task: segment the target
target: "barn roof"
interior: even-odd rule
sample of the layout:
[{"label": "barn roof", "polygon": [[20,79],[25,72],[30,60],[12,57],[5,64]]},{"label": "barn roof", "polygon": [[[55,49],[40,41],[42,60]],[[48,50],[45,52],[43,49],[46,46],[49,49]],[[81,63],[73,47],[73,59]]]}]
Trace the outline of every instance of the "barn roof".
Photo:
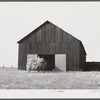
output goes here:
[{"label": "barn roof", "polygon": [[[32,34],[34,34],[37,30],[45,25],[50,23],[51,24],[52,24],[57,27],[59,28],[59,27],[55,25],[49,21],[48,20],[34,30],[27,35],[17,42],[18,43],[20,43],[21,42]],[[82,41],[81,41],[75,37],[70,34],[62,29],[65,33],[66,32],[66,34],[67,34],[79,41],[83,48],[86,55],[86,53],[85,49],[82,43]],[[60,28],[60,29],[61,29],[62,28]]]},{"label": "barn roof", "polygon": [[49,23],[51,22],[47,21],[45,22],[34,30],[27,35],[16,43],[19,43],[23,40],[25,39],[32,34],[36,32],[34,31],[36,31],[40,28]]}]

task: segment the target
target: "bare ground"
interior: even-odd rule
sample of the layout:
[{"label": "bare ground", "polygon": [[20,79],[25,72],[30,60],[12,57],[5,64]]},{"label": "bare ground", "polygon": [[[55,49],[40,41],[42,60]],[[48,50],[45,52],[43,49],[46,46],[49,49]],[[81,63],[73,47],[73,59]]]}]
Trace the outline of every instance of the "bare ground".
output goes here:
[{"label": "bare ground", "polygon": [[26,71],[18,70],[15,68],[0,68],[0,89],[100,89],[100,74],[99,70],[98,72],[92,72],[94,71],[88,72],[80,72],[76,71],[72,72],[73,71],[67,72],[35,72],[35,73],[33,72],[29,73]]}]

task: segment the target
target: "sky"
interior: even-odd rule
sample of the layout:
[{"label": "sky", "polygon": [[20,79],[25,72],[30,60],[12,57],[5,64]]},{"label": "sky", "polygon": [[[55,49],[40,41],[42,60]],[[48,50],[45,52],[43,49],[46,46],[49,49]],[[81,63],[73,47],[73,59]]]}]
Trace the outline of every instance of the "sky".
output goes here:
[{"label": "sky", "polygon": [[13,66],[14,67],[18,67],[18,46],[17,41],[18,41],[35,29],[43,23],[48,20],[64,30],[80,40],[81,40],[85,48],[87,54],[86,59],[88,61],[100,61],[100,44],[99,46],[100,40],[100,2],[0,2],[0,66],[4,66],[9,67]]}]

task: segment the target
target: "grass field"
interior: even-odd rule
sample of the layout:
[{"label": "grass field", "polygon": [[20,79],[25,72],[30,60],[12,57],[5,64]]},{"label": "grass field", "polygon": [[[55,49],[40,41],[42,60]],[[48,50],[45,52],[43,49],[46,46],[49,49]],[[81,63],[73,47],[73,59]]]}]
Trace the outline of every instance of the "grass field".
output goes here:
[{"label": "grass field", "polygon": [[70,71],[71,72],[42,72],[36,73],[38,72],[32,73],[34,72],[29,73],[26,71],[17,70],[17,68],[0,68],[0,89],[100,89],[100,72],[92,72],[94,71],[88,72],[77,72],[79,71],[74,72]]}]

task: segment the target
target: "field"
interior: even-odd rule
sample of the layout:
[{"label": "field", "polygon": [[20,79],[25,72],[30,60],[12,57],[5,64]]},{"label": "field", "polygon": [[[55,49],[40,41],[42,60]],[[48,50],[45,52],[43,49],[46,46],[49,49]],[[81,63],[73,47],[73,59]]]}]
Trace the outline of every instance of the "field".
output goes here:
[{"label": "field", "polygon": [[71,72],[31,72],[29,73],[26,71],[17,70],[17,68],[0,68],[0,89],[100,89],[100,72],[92,72],[94,71],[88,72],[77,72],[79,71],[74,72],[70,71]]}]

